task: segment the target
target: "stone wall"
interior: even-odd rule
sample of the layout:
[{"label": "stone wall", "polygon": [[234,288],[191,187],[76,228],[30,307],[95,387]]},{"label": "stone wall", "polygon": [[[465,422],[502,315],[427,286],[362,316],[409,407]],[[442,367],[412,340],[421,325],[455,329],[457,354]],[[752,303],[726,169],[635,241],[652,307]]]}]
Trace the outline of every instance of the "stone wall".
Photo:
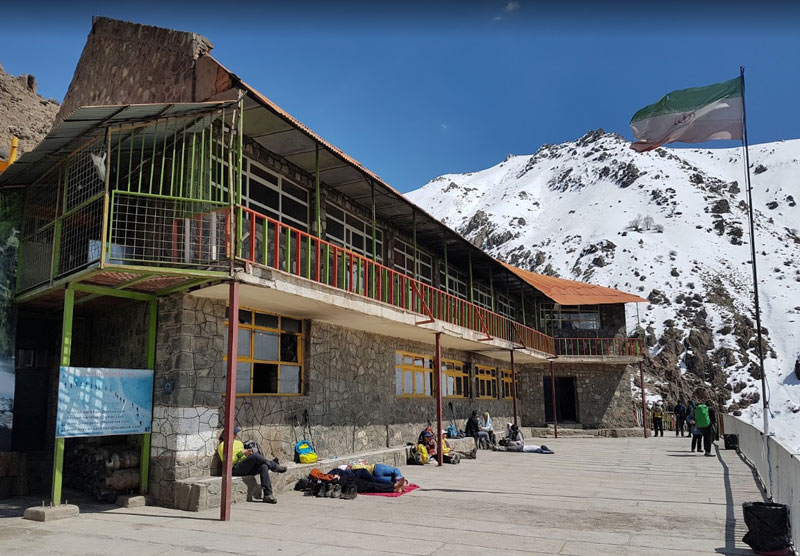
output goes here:
[{"label": "stone wall", "polygon": [[58,123],[81,106],[137,103],[190,102],[203,99],[195,99],[196,81],[196,61],[201,55],[210,51],[213,47],[207,39],[195,33],[185,32],[126,22],[98,16],[93,21],[92,27],[61,108],[56,119]]},{"label": "stone wall", "polygon": [[[632,410],[633,406],[630,385],[630,367],[626,365],[560,363],[553,366],[555,377],[575,377],[576,384],[577,421],[586,428],[622,428],[634,426]],[[552,395],[544,390],[544,378],[550,376],[549,365],[523,365],[520,374],[520,416],[524,426],[538,427],[545,426],[548,418],[545,414],[545,396]]]},{"label": "stone wall", "polygon": [[[268,451],[284,460],[292,460],[295,441],[304,438],[312,439],[321,458],[344,455],[401,445],[414,440],[423,426],[436,418],[433,398],[399,398],[395,396],[395,350],[402,350],[433,356],[433,346],[358,331],[315,321],[305,321],[304,355],[305,394],[297,396],[239,396],[236,403],[236,424],[244,429],[243,438],[256,440]],[[207,476],[218,472],[219,463],[216,452],[225,383],[224,353],[226,340],[225,302],[187,295],[176,295],[159,300],[159,313],[150,480],[151,492],[160,505],[174,506],[174,481]],[[510,401],[492,400],[444,399],[445,425],[449,420],[448,402],[452,401],[461,429],[471,409],[491,412],[499,430],[512,412]],[[488,358],[463,352],[443,350],[443,357],[497,366],[501,364]]]}]

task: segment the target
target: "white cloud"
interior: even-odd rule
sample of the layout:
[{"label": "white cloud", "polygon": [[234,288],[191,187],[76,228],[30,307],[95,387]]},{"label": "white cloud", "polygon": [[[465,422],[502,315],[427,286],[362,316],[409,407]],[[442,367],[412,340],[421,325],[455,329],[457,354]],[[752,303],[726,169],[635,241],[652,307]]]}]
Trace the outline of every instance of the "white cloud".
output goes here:
[{"label": "white cloud", "polygon": [[519,2],[512,0],[507,3],[505,7],[505,12],[509,13],[517,10],[521,7],[520,6]]},{"label": "white cloud", "polygon": [[448,129],[448,125],[445,123],[440,123],[441,127],[443,130],[447,130]]},{"label": "white cloud", "polygon": [[499,21],[503,19],[502,16],[497,16],[493,18],[493,21]]}]

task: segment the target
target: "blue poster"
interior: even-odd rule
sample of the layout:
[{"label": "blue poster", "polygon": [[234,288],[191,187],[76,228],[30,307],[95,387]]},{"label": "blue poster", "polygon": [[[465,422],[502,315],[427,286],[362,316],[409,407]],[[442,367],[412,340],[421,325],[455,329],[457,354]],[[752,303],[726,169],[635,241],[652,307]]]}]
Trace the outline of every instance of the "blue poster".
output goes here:
[{"label": "blue poster", "polygon": [[56,437],[78,437],[135,434],[144,434],[151,432],[152,412],[152,399],[154,371],[147,369],[122,369],[67,367],[62,366],[60,370],[56,432]]}]

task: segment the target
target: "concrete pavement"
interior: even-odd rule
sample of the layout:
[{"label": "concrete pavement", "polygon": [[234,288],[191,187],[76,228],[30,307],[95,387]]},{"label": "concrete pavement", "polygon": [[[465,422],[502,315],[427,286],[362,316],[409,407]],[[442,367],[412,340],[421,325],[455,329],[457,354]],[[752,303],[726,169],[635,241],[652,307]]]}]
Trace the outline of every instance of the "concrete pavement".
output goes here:
[{"label": "concrete pavement", "polygon": [[231,522],[218,522],[218,511],[191,513],[155,507],[122,508],[100,505],[82,505],[80,517],[51,523],[34,523],[16,517],[30,501],[11,499],[0,507],[0,554],[58,554],[126,556],[220,554],[342,555],[392,554],[439,555],[517,554],[620,555],[752,554],[740,540],[745,531],[741,515],[741,502],[763,500],[750,470],[733,451],[716,450],[713,458],[688,452],[689,439],[659,438],[588,439],[584,438],[544,439],[555,455],[480,452],[477,461],[466,460],[456,466],[405,467],[402,471],[421,489],[396,499],[360,495],[353,501],[305,497],[295,492],[280,495],[278,505],[251,503],[234,505]]}]

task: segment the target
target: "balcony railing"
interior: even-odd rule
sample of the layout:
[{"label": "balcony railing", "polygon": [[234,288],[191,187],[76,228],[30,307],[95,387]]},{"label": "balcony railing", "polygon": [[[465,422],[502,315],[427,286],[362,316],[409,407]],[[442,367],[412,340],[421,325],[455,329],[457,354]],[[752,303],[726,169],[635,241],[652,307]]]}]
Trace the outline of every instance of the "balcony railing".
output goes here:
[{"label": "balcony railing", "polygon": [[555,353],[560,357],[640,357],[643,353],[642,344],[640,338],[554,338]]},{"label": "balcony railing", "polygon": [[545,334],[394,270],[367,257],[336,245],[245,207],[239,207],[241,216],[242,242],[238,249],[238,256],[247,261],[286,272],[416,313],[430,321],[439,320],[470,329],[486,335],[486,339],[498,338],[522,345],[526,348],[554,354],[553,339]]}]

